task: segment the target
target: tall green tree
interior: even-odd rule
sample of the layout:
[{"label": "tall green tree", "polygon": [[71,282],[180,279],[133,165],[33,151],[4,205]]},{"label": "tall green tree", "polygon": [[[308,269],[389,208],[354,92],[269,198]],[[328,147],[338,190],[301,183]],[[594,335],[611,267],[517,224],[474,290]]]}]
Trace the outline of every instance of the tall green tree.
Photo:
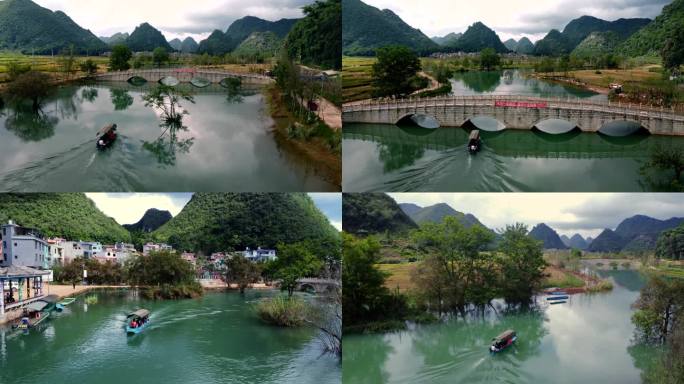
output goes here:
[{"label": "tall green tree", "polygon": [[675,28],[665,42],[661,50],[661,55],[664,68],[674,73],[678,73],[680,67],[684,62],[684,28]]},{"label": "tall green tree", "polygon": [[176,285],[195,282],[195,271],[191,264],[181,258],[179,254],[169,251],[161,251],[157,252],[151,252],[146,256],[141,255],[130,258],[125,267],[125,276],[129,284],[143,286]]},{"label": "tall green tree", "polygon": [[281,290],[288,292],[288,296],[292,296],[298,284],[298,280],[305,277],[317,277],[323,266],[323,262],[313,254],[305,242],[289,244],[281,244],[277,247],[278,253],[278,258],[273,263],[269,265],[270,275],[280,281]]},{"label": "tall green tree", "polygon": [[14,97],[20,99],[27,99],[32,101],[32,107],[35,112],[39,111],[41,102],[51,94],[54,88],[51,83],[50,75],[40,72],[35,72],[31,71],[20,75],[11,83],[8,86],[8,93]]},{"label": "tall green tree", "polygon": [[318,0],[314,3],[303,7],[305,17],[296,23],[287,36],[285,45],[291,58],[299,60],[302,64],[341,69],[342,47],[340,43],[332,43],[342,41],[342,6],[340,0]]},{"label": "tall green tree", "polygon": [[158,47],[154,49],[153,54],[153,60],[155,64],[157,67],[161,67],[162,64],[167,63],[169,62],[170,58],[168,51],[164,48],[162,47]]},{"label": "tall green tree", "polygon": [[237,283],[240,293],[244,293],[246,288],[250,285],[257,282],[261,275],[261,269],[259,265],[247,259],[242,255],[236,255],[226,260],[226,281],[230,284]]},{"label": "tall green tree", "polygon": [[494,69],[501,64],[501,58],[497,52],[492,48],[484,48],[480,53],[480,68],[488,71]]},{"label": "tall green tree", "polygon": [[658,238],[655,253],[658,258],[678,260],[684,260],[684,224],[674,229],[662,232]]},{"label": "tall green tree", "polygon": [[125,45],[117,45],[112,48],[112,52],[110,58],[110,69],[113,71],[121,71],[130,69],[130,65],[129,62],[132,57],[132,53],[130,49]]},{"label": "tall green tree", "polygon": [[543,258],[543,243],[529,236],[528,227],[522,223],[507,226],[501,237],[498,248],[501,266],[501,293],[508,304],[528,304],[536,291],[541,287],[541,283],[544,277],[544,271],[546,264]]},{"label": "tall green tree", "polygon": [[632,321],[636,327],[637,337],[642,341],[664,345],[680,323],[684,321],[684,285],[684,279],[668,278],[651,274],[646,285],[642,288],[639,299],[634,305],[637,309],[632,317]]},{"label": "tall green tree", "polygon": [[407,47],[401,46],[388,46],[377,49],[377,61],[372,68],[372,78],[376,96],[382,97],[387,96],[406,96],[414,91],[412,83],[418,72],[422,69],[420,61],[416,53]]}]

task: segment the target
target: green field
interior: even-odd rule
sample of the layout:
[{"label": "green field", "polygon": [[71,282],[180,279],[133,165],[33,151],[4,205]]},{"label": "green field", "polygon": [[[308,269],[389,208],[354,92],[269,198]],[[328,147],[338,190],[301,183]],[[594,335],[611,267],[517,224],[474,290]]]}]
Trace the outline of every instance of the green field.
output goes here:
[{"label": "green field", "polygon": [[[25,55],[14,53],[0,53],[0,73],[7,73],[8,65],[13,62],[23,65],[30,65],[33,70],[48,72],[57,72],[59,67],[58,62],[60,56],[37,56]],[[108,62],[110,58],[98,56],[94,56],[86,57],[84,56],[75,58],[76,63],[80,63],[88,59],[92,60],[100,66],[105,66]]]},{"label": "green field", "polygon": [[342,64],[343,64],[342,73],[342,96],[344,102],[348,102],[362,100],[371,98],[373,89],[371,76],[372,70],[372,66],[376,60],[374,57],[343,57]]}]

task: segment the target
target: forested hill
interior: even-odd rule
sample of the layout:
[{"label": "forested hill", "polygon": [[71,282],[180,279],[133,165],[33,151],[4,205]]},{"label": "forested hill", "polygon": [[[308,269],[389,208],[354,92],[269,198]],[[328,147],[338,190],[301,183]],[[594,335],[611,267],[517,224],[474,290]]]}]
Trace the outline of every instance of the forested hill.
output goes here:
[{"label": "forested hill", "polygon": [[684,0],[675,0],[663,8],[662,13],[646,26],[632,35],[616,49],[619,53],[630,56],[637,56],[651,54],[658,54],[662,48],[666,40],[676,31],[684,27]]},{"label": "forested hill", "polygon": [[390,45],[404,45],[419,53],[428,53],[438,49],[439,45],[433,41],[419,30],[413,28],[407,24],[398,16],[389,9],[382,10],[368,5],[359,0],[342,0],[342,36],[343,54],[348,55],[373,55],[377,48]]},{"label": "forested hill", "polygon": [[342,46],[331,42],[341,42],[342,30],[342,9],[341,0],[324,0],[304,7],[305,17],[296,23],[287,36],[286,43],[290,56],[300,60],[302,64],[328,68],[341,69]]},{"label": "forested hill", "polygon": [[215,30],[208,38],[200,42],[198,48],[199,53],[206,53],[216,55],[223,55],[234,50],[253,33],[258,32],[271,32],[281,39],[285,38],[297,21],[299,19],[282,19],[274,22],[251,16],[247,16],[233,22],[226,31],[225,33],[219,30]]},{"label": "forested hill", "polygon": [[113,243],[119,241],[130,242],[131,238],[130,234],[112,218],[108,217],[97,208],[93,202],[82,193],[25,194],[0,194],[0,222],[5,223],[10,219],[20,225],[39,229],[45,235],[51,237],[63,237],[70,240],[97,241],[105,243]]},{"label": "forested hill", "polygon": [[327,242],[336,241],[340,235],[315,205],[308,195],[301,193],[195,193],[192,198],[179,214],[167,223],[151,234],[156,241],[167,242],[180,250],[199,251],[206,253],[230,250],[242,250],[246,247],[275,247],[279,242],[290,243],[308,240]]},{"label": "forested hill", "polygon": [[343,227],[344,231],[354,234],[368,234],[389,232],[393,233],[404,232],[417,227],[416,223],[410,218],[390,196],[382,193],[345,193],[343,196]]},{"label": "forested hill", "polygon": [[160,227],[172,219],[172,215],[169,211],[152,208],[147,210],[141,219],[135,224],[131,224],[123,225],[123,227],[130,231],[152,232]]},{"label": "forested hill", "polygon": [[448,42],[445,47],[447,51],[479,52],[486,48],[491,48],[500,53],[506,53],[510,51],[501,41],[497,33],[480,22],[476,22],[468,28],[464,34],[460,38]]},{"label": "forested hill", "polygon": [[19,50],[25,53],[46,54],[58,54],[62,51],[73,46],[76,54],[95,54],[106,51],[108,48],[106,44],[88,30],[82,28],[64,13],[60,11],[55,12],[42,7],[30,0],[2,0],[0,4],[0,50]]},{"label": "forested hill", "polygon": [[529,235],[534,238],[543,242],[544,249],[566,249],[568,248],[562,241],[557,232],[544,223],[541,223],[536,226],[530,231]]},{"label": "forested hill", "polygon": [[166,49],[168,51],[172,51],[174,50],[161,32],[148,23],[143,23],[134,29],[133,33],[126,39],[125,46],[126,44],[133,52],[150,52],[159,47]]}]

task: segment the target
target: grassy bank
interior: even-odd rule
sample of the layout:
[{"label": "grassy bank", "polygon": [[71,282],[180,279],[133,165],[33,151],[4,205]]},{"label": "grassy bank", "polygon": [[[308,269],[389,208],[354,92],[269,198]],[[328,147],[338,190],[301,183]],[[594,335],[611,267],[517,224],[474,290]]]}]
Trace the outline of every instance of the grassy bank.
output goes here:
[{"label": "grassy bank", "polygon": [[302,299],[295,296],[289,297],[282,295],[276,297],[264,299],[255,304],[254,309],[258,317],[267,324],[285,327],[299,327],[305,325],[310,315],[312,310],[309,304]]},{"label": "grassy bank", "polygon": [[267,101],[270,109],[270,113],[274,121],[274,131],[278,144],[289,152],[295,161],[300,161],[304,166],[314,168],[318,174],[331,183],[341,187],[341,132],[336,131],[319,121],[312,124],[302,124],[298,118],[288,108],[281,92],[276,85],[270,85],[265,91]]}]

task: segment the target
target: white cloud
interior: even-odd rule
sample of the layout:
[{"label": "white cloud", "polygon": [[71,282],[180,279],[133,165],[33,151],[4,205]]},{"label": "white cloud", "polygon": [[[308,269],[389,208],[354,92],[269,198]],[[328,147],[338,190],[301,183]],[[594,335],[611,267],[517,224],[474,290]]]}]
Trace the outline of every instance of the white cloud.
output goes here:
[{"label": "white cloud", "polygon": [[422,206],[427,206],[439,203],[448,203],[454,210],[475,215],[482,223],[490,228],[499,229],[516,222],[522,222],[530,227],[543,222],[555,229],[561,234],[570,236],[576,233],[586,236],[597,236],[605,228],[613,229],[623,220],[634,215],[641,214],[660,219],[668,219],[674,216],[684,217],[684,198],[677,194],[639,193],[475,193],[393,193],[389,195],[400,203],[413,203]]},{"label": "white cloud", "polygon": [[589,15],[610,20],[621,18],[646,17],[653,18],[659,14],[663,6],[673,0],[493,0],[463,1],[441,0],[362,0],[366,3],[381,9],[387,8],[393,11],[412,27],[420,29],[429,36],[442,36],[451,32],[463,32],[473,23],[480,21],[497,32],[502,41],[512,38],[518,39],[525,36],[534,41],[540,39],[552,28],[561,29],[573,19],[583,15]]},{"label": "white cloud", "polygon": [[190,198],[189,194],[185,197],[179,197],[172,194],[154,193],[86,193],[87,197],[94,201],[97,207],[104,213],[109,216],[114,218],[119,224],[132,224],[140,220],[146,211],[151,208],[156,208],[162,210],[168,210],[174,217],[179,213]]}]

